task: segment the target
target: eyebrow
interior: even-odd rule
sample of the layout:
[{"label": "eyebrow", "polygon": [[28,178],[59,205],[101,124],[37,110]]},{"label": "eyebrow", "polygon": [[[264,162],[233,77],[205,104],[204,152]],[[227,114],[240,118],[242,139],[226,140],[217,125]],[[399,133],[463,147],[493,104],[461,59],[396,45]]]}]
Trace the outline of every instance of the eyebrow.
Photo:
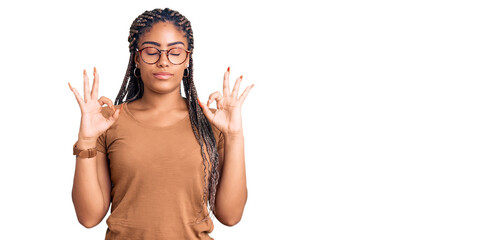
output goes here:
[{"label": "eyebrow", "polygon": [[[145,41],[147,42],[143,42],[141,45],[143,46],[145,44],[151,44],[155,45],[159,47],[161,46],[161,44],[156,42],[150,41]],[[179,41],[171,43],[169,43],[168,46],[176,45],[177,44],[181,44],[185,46],[185,44],[183,42]]]}]

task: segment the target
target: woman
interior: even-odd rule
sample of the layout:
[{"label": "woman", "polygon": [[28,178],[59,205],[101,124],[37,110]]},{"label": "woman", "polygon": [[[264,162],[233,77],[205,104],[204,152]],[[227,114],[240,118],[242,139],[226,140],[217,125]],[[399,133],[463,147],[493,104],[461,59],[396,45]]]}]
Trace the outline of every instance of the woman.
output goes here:
[{"label": "woman", "polygon": [[[99,224],[106,214],[111,201],[112,207],[107,223],[106,239],[213,239],[208,235],[213,229],[213,224],[207,209],[208,202],[211,211],[221,223],[230,226],[237,224],[241,218],[247,198],[243,133],[241,121],[241,106],[253,85],[249,86],[238,96],[242,76],[237,79],[231,91],[229,85],[229,67],[224,75],[223,91],[211,94],[206,105],[199,102],[193,80],[192,56],[194,43],[190,22],[182,15],[176,11],[166,8],[143,12],[131,25],[129,39],[130,60],[123,83],[114,105],[111,100],[103,96],[98,98],[99,75],[94,68],[93,88],[89,91],[89,80],[84,69],[84,98],[69,84],[79,104],[82,115],[78,141],[74,144],[74,153],[77,157],[72,197],[79,222],[89,228]],[[210,103],[217,102],[217,109],[209,109]],[[181,96],[181,81],[183,85],[185,97]]]}]

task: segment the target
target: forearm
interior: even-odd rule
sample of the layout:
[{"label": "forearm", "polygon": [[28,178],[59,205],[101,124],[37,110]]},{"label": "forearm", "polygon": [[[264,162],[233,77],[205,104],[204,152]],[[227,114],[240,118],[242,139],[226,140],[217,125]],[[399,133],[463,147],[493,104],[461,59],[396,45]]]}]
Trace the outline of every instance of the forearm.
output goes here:
[{"label": "forearm", "polygon": [[[96,157],[86,158],[77,157],[72,192],[72,198],[77,216],[78,219],[81,224],[89,228],[94,226],[102,220],[105,205],[103,195],[99,184],[97,172],[97,162]],[[96,146],[96,143],[80,141],[76,144],[78,149],[88,149]]]},{"label": "forearm", "polygon": [[246,173],[245,169],[244,146],[244,138],[242,134],[226,136],[225,137],[224,158],[225,156],[224,164],[220,178],[215,206],[219,216],[219,220],[224,221],[226,225],[233,225],[239,222],[243,213],[247,198]]}]

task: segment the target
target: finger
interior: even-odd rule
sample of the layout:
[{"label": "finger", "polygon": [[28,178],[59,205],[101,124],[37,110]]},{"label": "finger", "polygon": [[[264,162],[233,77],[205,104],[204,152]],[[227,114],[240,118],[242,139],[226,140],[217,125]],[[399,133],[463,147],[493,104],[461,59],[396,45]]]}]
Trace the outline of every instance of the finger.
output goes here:
[{"label": "finger", "polygon": [[220,92],[217,91],[211,94],[210,95],[207,104],[208,108],[209,106],[210,108],[211,102],[212,104],[215,99],[217,102],[217,109],[220,109],[222,104],[222,101],[224,98]]},{"label": "finger", "polygon": [[97,99],[98,95],[99,81],[99,76],[97,72],[95,67],[94,66],[93,76],[94,74],[93,84],[91,94],[91,99]]},{"label": "finger", "polygon": [[73,92],[76,99],[80,107],[81,105],[82,107],[83,101],[83,100],[77,90],[70,85],[70,83],[68,83],[72,92]]},{"label": "finger", "polygon": [[102,106],[105,104],[111,108],[111,109],[115,111],[115,108],[112,101],[108,98],[104,96],[103,96],[101,97],[98,100],[99,103],[101,107]]},{"label": "finger", "polygon": [[223,89],[223,95],[225,96],[229,95],[229,80],[228,80],[230,72],[230,68],[229,66],[227,70],[224,74]]},{"label": "finger", "polygon": [[86,102],[87,103],[90,98],[89,83],[89,78],[88,78],[86,70],[85,69],[83,73],[84,75],[84,102]]},{"label": "finger", "polygon": [[251,89],[253,88],[254,84],[251,84],[253,85],[247,87],[238,99],[238,101],[242,104],[246,98]]},{"label": "finger", "polygon": [[243,78],[242,74],[237,80],[236,78],[236,81],[234,85],[233,90],[231,94],[232,99],[233,98],[237,98],[239,92],[240,84],[242,80],[242,76]]},{"label": "finger", "polygon": [[202,110],[204,115],[210,120],[212,120],[214,116],[214,115],[209,108],[210,107],[203,105],[205,104],[201,104],[200,100],[198,98],[198,102]]},{"label": "finger", "polygon": [[124,104],[122,104],[120,109],[115,110],[112,116],[111,116],[106,120],[108,121],[110,125],[108,126],[110,126],[118,119],[120,114],[122,111]]}]

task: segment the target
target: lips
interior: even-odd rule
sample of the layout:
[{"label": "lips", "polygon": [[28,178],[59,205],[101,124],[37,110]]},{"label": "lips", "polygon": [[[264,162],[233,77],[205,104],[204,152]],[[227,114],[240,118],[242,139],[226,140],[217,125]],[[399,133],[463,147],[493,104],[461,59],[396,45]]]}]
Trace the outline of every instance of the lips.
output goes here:
[{"label": "lips", "polygon": [[154,77],[160,79],[168,79],[172,77],[173,75],[173,74],[166,72],[156,72],[158,73],[154,73]]}]

